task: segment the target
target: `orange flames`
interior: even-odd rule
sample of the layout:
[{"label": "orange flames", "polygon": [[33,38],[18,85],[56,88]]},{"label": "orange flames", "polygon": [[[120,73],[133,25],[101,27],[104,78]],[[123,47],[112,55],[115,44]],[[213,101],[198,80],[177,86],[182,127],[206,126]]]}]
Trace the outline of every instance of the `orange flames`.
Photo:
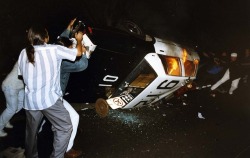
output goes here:
[{"label": "orange flames", "polygon": [[175,58],[167,58],[168,68],[168,74],[171,75],[180,75],[179,67],[178,60]]},{"label": "orange flames", "polygon": [[182,59],[184,63],[186,62],[188,54],[186,50],[187,49],[183,49],[182,55]]}]

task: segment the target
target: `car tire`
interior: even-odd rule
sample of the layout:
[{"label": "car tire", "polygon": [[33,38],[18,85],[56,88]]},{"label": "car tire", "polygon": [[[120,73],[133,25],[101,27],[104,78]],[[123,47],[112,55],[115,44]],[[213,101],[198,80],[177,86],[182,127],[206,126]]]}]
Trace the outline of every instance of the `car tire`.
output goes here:
[{"label": "car tire", "polygon": [[140,36],[144,36],[144,33],[140,27],[135,23],[130,20],[124,20],[118,24],[118,28],[127,32],[131,34],[139,35]]},{"label": "car tire", "polygon": [[109,111],[109,106],[106,100],[102,98],[100,98],[96,100],[95,107],[96,113],[102,118],[106,117],[108,115]]}]

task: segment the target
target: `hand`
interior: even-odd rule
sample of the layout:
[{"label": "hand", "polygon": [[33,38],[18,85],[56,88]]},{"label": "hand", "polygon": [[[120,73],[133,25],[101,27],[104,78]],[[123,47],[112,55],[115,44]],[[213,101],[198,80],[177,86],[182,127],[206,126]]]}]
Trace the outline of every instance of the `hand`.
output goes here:
[{"label": "hand", "polygon": [[71,20],[67,27],[68,30],[72,30],[73,28],[74,23],[76,20],[76,18],[72,19],[74,20]]},{"label": "hand", "polygon": [[89,46],[84,46],[85,50],[88,51],[89,51]]},{"label": "hand", "polygon": [[82,46],[82,51],[84,55],[85,53],[88,49],[88,48],[83,45]]}]

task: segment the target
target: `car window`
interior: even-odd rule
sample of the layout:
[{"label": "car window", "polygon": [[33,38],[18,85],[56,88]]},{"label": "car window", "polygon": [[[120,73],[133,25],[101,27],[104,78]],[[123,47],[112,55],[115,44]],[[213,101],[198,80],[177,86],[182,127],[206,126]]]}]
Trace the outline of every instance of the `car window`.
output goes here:
[{"label": "car window", "polygon": [[190,76],[194,77],[196,74],[196,70],[198,66],[198,65],[195,61],[191,61],[187,60],[184,62],[185,76]]},{"label": "car window", "polygon": [[160,55],[161,60],[164,67],[165,71],[167,75],[176,76],[181,76],[181,67],[179,58],[175,57],[167,56]]}]

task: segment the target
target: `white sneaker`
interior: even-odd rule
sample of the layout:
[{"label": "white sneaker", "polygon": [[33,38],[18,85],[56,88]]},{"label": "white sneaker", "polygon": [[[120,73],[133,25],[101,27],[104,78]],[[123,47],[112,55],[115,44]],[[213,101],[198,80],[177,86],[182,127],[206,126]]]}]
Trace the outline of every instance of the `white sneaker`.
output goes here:
[{"label": "white sneaker", "polygon": [[14,125],[10,124],[10,122],[7,122],[5,126],[5,128],[13,128],[13,126]]},{"label": "white sneaker", "polygon": [[0,130],[0,137],[4,137],[8,135],[4,130]]},{"label": "white sneaker", "polygon": [[202,116],[202,113],[198,112],[198,118],[200,119],[204,119],[206,118]]}]

